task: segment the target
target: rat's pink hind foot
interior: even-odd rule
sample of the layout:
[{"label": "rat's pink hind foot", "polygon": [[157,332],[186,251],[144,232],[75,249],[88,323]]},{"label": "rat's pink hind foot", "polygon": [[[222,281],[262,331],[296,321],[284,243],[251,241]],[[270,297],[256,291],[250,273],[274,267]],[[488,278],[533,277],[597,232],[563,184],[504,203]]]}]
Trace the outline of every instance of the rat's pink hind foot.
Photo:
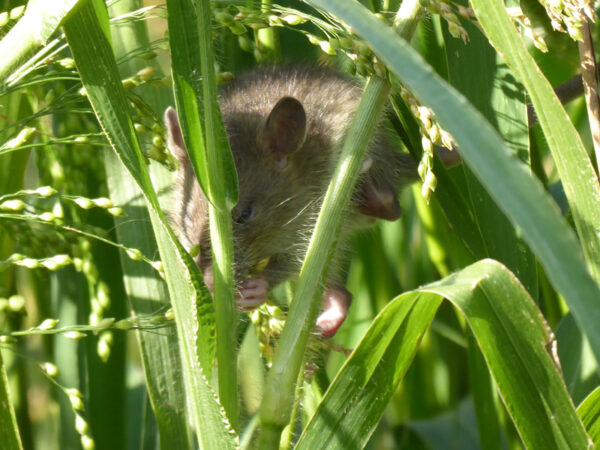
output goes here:
[{"label": "rat's pink hind foot", "polygon": [[256,308],[263,304],[267,300],[268,282],[263,278],[256,277],[258,278],[251,278],[243,281],[236,292],[236,306],[239,310],[247,312]]},{"label": "rat's pink hind foot", "polygon": [[342,285],[328,285],[323,296],[323,311],[317,319],[316,324],[316,330],[325,338],[329,338],[333,337],[346,318],[348,310],[352,300],[352,296]]}]

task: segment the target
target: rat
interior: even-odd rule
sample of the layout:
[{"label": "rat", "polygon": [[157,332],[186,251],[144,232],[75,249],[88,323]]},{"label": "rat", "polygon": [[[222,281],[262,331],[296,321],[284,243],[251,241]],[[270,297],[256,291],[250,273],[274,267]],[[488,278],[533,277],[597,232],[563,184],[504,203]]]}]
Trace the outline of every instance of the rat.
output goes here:
[{"label": "rat", "polygon": [[[239,202],[232,211],[236,285],[236,306],[241,310],[248,311],[264,303],[271,288],[284,281],[297,277],[328,185],[339,157],[348,128],[358,107],[363,90],[357,82],[332,69],[311,65],[276,66],[255,69],[238,77],[224,87],[219,96],[219,102],[239,181]],[[343,284],[338,262],[344,252],[344,244],[355,229],[374,223],[373,218],[396,220],[402,214],[396,195],[401,187],[418,179],[416,162],[410,155],[401,153],[393,142],[384,125],[380,123],[368,148],[355,190],[338,238],[338,245],[324,289],[322,311],[316,322],[316,329],[325,338],[333,336],[345,319],[352,297]],[[165,113],[168,147],[178,161],[178,173],[174,187],[175,205],[171,215],[179,238],[187,251],[199,244],[201,252],[195,259],[204,275],[205,284],[212,290],[212,274],[207,201],[195,176],[188,157],[175,110],[169,107]]]}]

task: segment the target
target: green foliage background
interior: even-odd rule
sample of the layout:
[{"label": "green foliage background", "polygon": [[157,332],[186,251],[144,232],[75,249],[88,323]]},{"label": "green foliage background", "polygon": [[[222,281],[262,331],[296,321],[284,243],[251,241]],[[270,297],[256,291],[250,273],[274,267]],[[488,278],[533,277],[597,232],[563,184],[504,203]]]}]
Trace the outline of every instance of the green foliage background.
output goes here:
[{"label": "green foliage background", "polygon": [[[468,34],[468,43],[452,36],[455,26],[418,2],[329,0],[269,2],[175,1],[146,9],[138,0],[102,1],[30,1],[25,11],[9,0],[1,2],[0,82],[0,322],[2,343],[0,389],[0,439],[3,448],[319,448],[582,448],[600,443],[599,371],[600,339],[599,238],[600,193],[583,95],[566,105],[568,117],[551,90],[579,73],[577,45],[565,34],[552,31],[543,7],[534,0],[521,0],[520,5],[551,50],[541,54],[514,29],[501,0],[470,2],[487,37],[471,20],[457,18]],[[225,245],[216,257],[232,260],[230,210],[237,198],[237,185],[215,98],[216,83],[259,64],[296,61],[330,63],[366,82],[365,94],[342,153],[343,161],[330,186],[300,280],[275,291],[272,304],[246,317],[233,311],[231,275],[225,272],[215,308],[196,265],[178,243],[162,211],[168,204],[173,162],[165,151],[161,113],[176,103],[195,167],[213,202],[213,236]],[[327,254],[362,160],[359,138],[368,136],[387,97],[386,114],[404,149],[432,165],[438,185],[427,204],[420,183],[401,192],[403,218],[359,233],[353,241],[346,285],[355,298],[348,318],[332,342],[310,335],[319,303],[319,283]],[[433,111],[442,128],[451,133],[464,163],[448,170],[422,146],[422,129],[400,85]],[[528,117],[527,104],[535,106],[538,121]]]}]

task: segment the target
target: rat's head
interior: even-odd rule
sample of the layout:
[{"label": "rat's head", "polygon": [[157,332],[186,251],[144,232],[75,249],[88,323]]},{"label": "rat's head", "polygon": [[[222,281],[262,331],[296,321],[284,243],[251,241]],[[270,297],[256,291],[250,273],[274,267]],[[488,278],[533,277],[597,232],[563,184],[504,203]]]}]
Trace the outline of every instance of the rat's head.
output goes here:
[{"label": "rat's head", "polygon": [[257,111],[224,110],[224,119],[239,179],[239,201],[232,213],[234,231],[237,274],[242,277],[259,271],[272,284],[288,278],[299,269],[316,214],[324,179],[319,174],[326,155],[315,158],[310,150],[315,144],[314,133],[307,133],[308,123],[306,112],[301,102],[292,97],[287,96],[276,100],[270,105],[264,105]]},{"label": "rat's head", "polygon": [[[317,209],[318,196],[322,186],[321,177],[316,176],[321,169],[319,164],[324,162],[326,158],[311,158],[303,149],[309,144],[307,137],[307,118],[303,105],[293,97],[283,97],[267,109],[267,113],[237,111],[224,108],[223,115],[238,175],[239,187],[239,201],[232,213],[235,249],[236,275],[239,281],[251,274],[264,270],[263,275],[272,284],[289,277],[299,266]],[[169,146],[179,161],[179,196],[183,213],[177,219],[183,243],[189,247],[199,244],[201,248],[201,255],[197,262],[205,273],[210,264],[210,252],[206,200],[195,180],[185,149],[174,110],[168,110],[165,116],[169,134]],[[186,189],[191,194],[185,195]]]}]

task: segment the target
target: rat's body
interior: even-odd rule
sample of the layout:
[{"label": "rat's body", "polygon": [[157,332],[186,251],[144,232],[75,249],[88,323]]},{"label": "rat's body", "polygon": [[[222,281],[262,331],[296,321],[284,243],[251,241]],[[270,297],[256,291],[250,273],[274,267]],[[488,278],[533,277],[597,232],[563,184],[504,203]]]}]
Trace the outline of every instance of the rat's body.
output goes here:
[{"label": "rat's body", "polygon": [[[317,67],[274,67],[247,73],[226,86],[220,97],[220,105],[238,174],[240,199],[233,211],[236,272],[238,287],[237,303],[240,308],[249,309],[264,302],[269,288],[298,274],[323,197],[338,159],[347,129],[356,111],[362,92],[357,85],[335,72]],[[379,127],[370,146],[350,209],[343,224],[339,241],[343,242],[351,230],[368,223],[365,214],[394,221],[401,214],[395,194],[401,185],[416,180],[416,165],[410,156],[400,154],[389,142],[384,130]],[[179,175],[175,190],[177,207],[173,214],[183,244],[188,249],[200,243],[201,254],[197,261],[209,284],[212,277],[206,200],[197,182],[185,151],[174,111],[169,109],[166,114],[170,148],[179,160]],[[340,284],[334,262],[325,291],[325,311],[316,322],[325,336],[333,335],[344,319],[351,296]]]}]

